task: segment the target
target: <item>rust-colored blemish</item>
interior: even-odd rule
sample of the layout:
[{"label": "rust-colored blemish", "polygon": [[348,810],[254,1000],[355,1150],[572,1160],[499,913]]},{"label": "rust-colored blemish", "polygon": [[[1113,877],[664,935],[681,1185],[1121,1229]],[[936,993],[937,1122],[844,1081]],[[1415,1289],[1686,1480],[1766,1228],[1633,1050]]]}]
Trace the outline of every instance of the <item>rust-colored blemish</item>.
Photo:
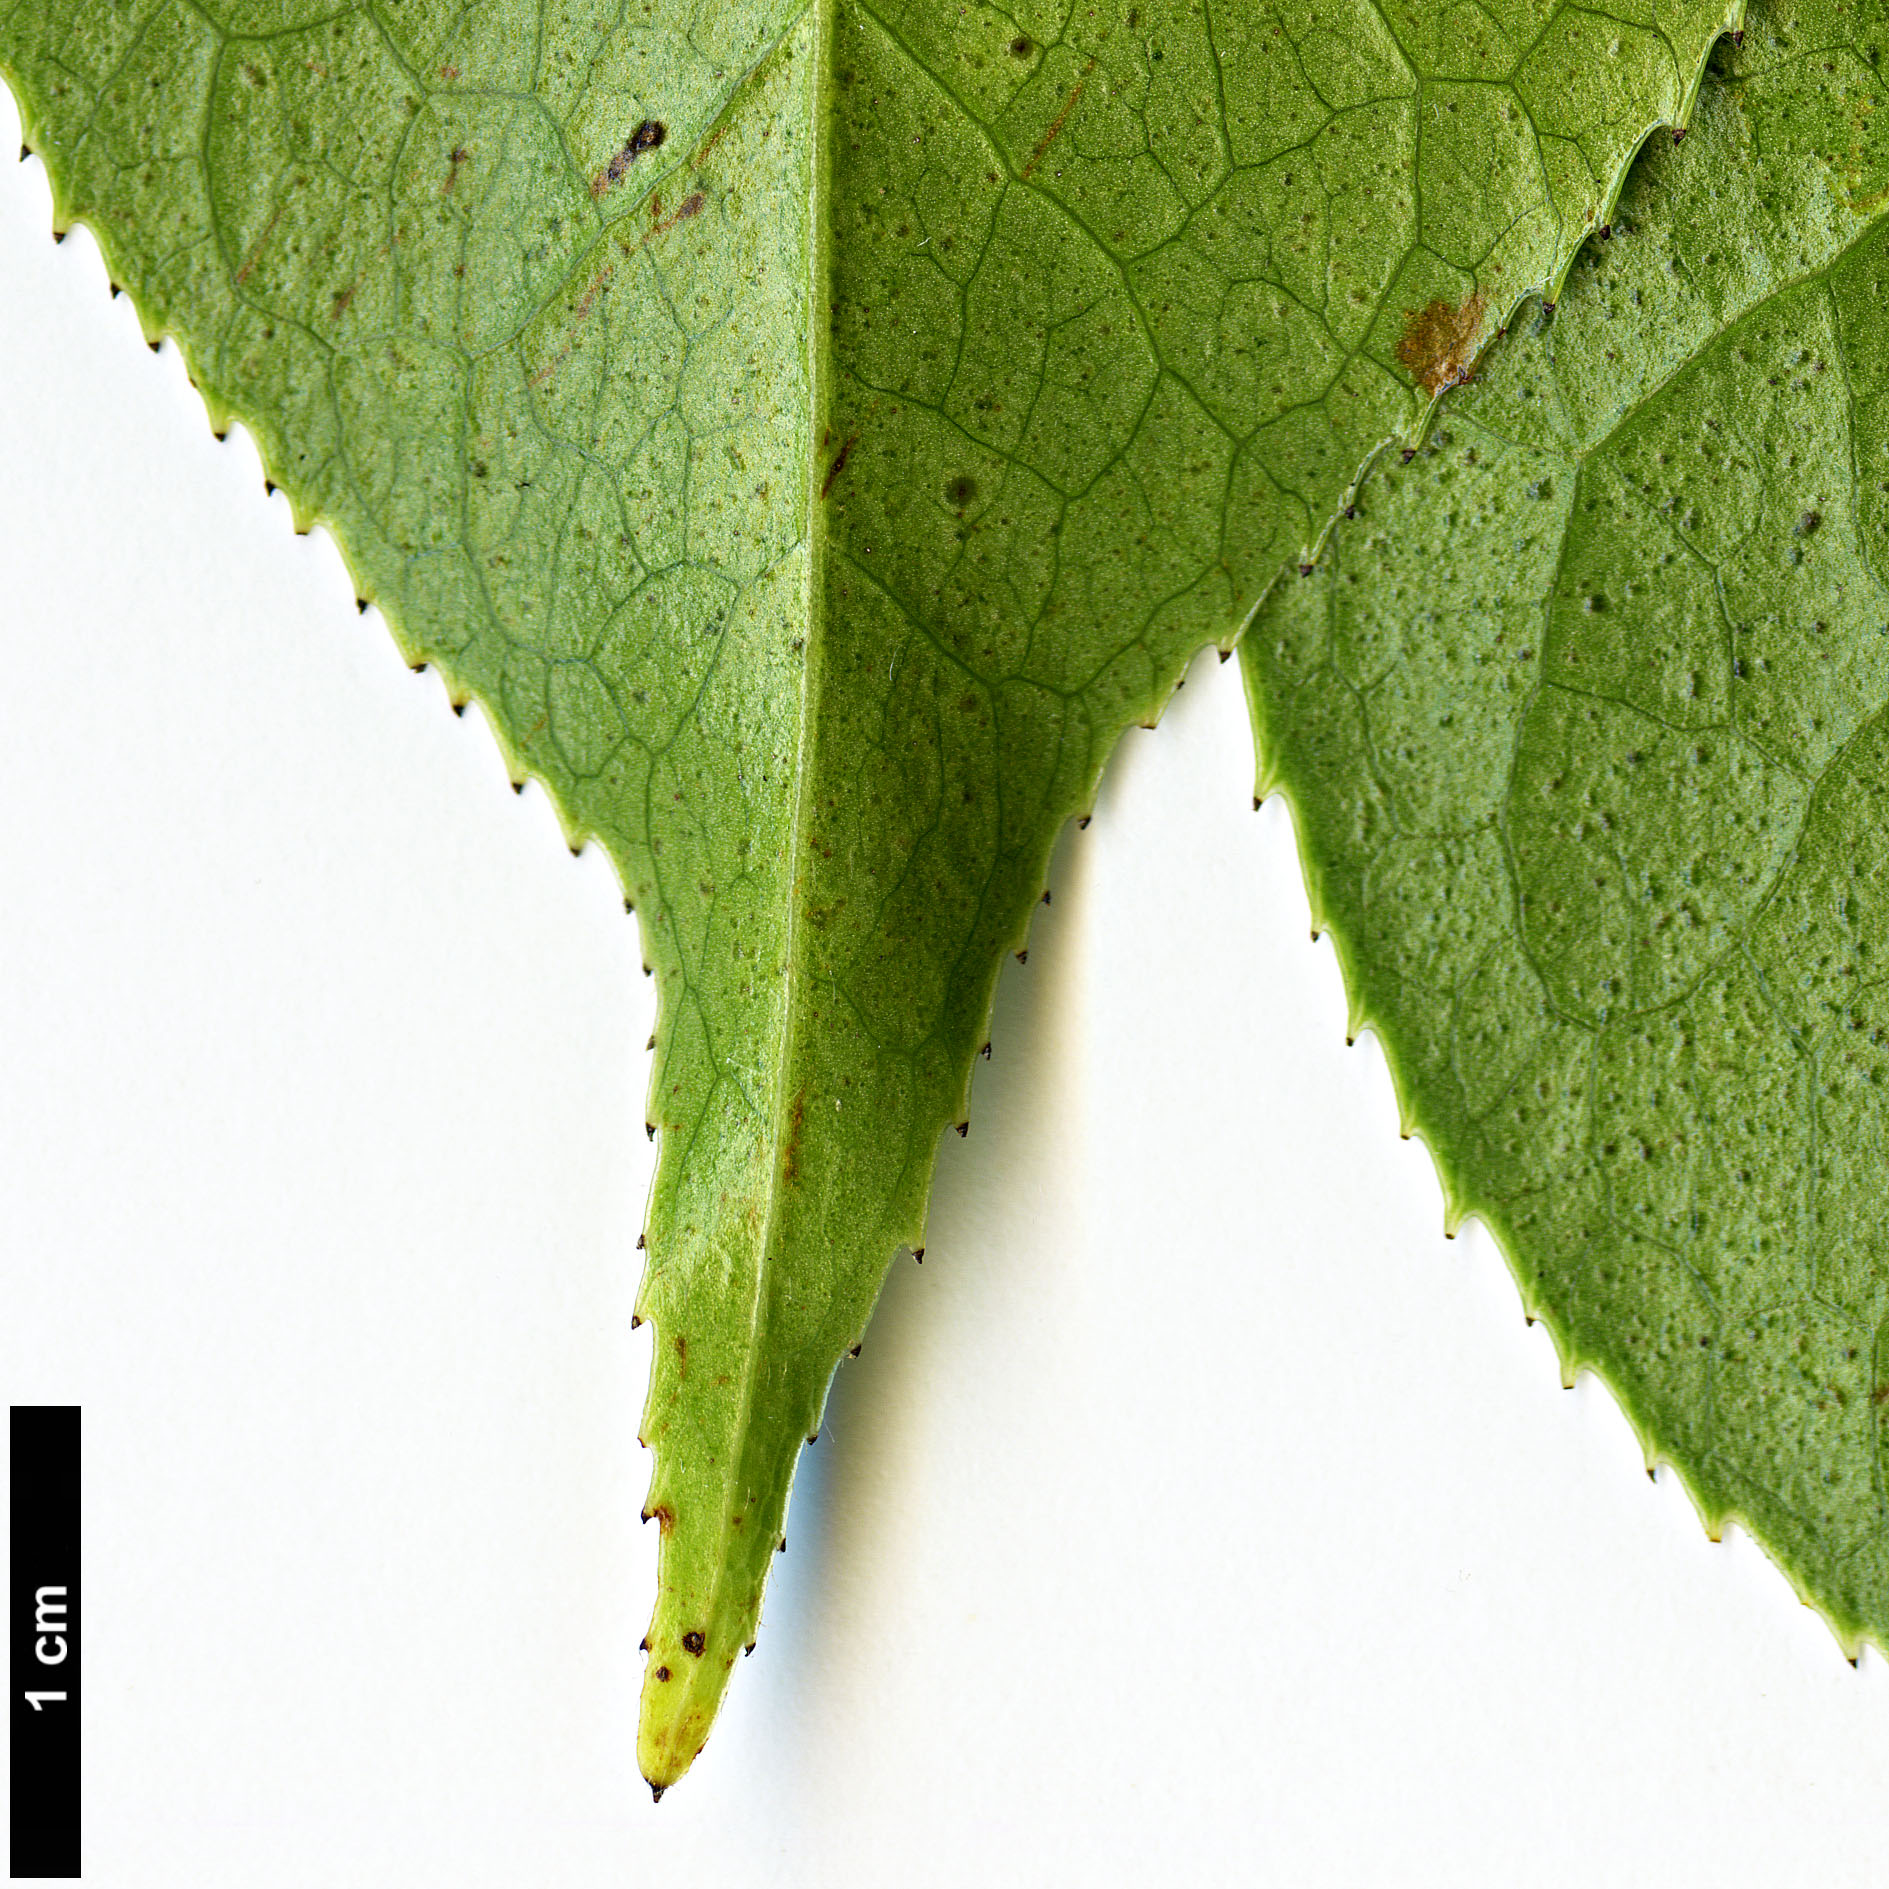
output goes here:
[{"label": "rust-colored blemish", "polygon": [[1397,347],[1397,356],[1423,390],[1432,396],[1470,380],[1488,297],[1478,289],[1459,305],[1437,298],[1420,310],[1408,311],[1404,333]]},{"label": "rust-colored blemish", "polygon": [[463,145],[456,145],[450,154],[449,163],[449,171],[440,193],[443,197],[452,193],[460,171],[470,156]]},{"label": "rust-colored blemish", "polygon": [[682,1646],[693,1656],[700,1657],[705,1649],[705,1637],[700,1631],[692,1630],[682,1634]]},{"label": "rust-colored blemish", "polygon": [[686,1376],[687,1364],[687,1341],[685,1335],[677,1334],[672,1342],[678,1361],[678,1376]]},{"label": "rust-colored blemish", "polygon": [[705,206],[705,194],[698,190],[685,197],[672,214],[658,223],[652,231],[653,235],[665,234],[682,221],[691,219],[700,213]]},{"label": "rust-colored blemish", "polygon": [[798,1155],[804,1119],[806,1094],[803,1088],[796,1096],[790,1108],[788,1138],[783,1154],[783,1179],[789,1185],[798,1185],[800,1177]]},{"label": "rust-colored blemish", "polygon": [[351,283],[336,293],[331,310],[330,319],[337,322],[351,305],[374,263],[385,257],[388,253],[389,243],[383,242],[368,263],[363,266]]},{"label": "rust-colored blemish", "polygon": [[658,1523],[660,1533],[665,1536],[672,1531],[674,1524],[674,1512],[666,1505],[658,1505],[648,1510],[648,1517]]},{"label": "rust-colored blemish", "polygon": [[[580,323],[588,318],[599,296],[608,285],[614,273],[615,264],[604,264],[592,277],[571,312],[574,320]],[[574,348],[568,344],[530,376],[528,384],[534,388],[541,386],[568,360]]]},{"label": "rust-colored blemish", "polygon": [[615,266],[606,264],[590,281],[574,310],[575,319],[581,321],[587,318],[598,296],[611,279]]},{"label": "rust-colored blemish", "polygon": [[706,159],[719,143],[726,133],[729,121],[725,118],[710,134],[691,159],[690,168],[698,171]]},{"label": "rust-colored blemish", "polygon": [[234,283],[241,285],[253,269],[282,215],[285,205],[279,203],[277,208],[252,246],[245,260],[235,274]]},{"label": "rust-colored blemish", "polygon": [[820,490],[819,496],[823,501],[828,495],[846,465],[851,451],[857,440],[857,435],[850,435],[843,443],[827,474]]},{"label": "rust-colored blemish", "polygon": [[1060,109],[1022,169],[1019,179],[1027,181],[1063,128],[1083,92],[1087,78],[1094,68],[1095,60],[1091,58],[1082,75],[1071,89]]}]

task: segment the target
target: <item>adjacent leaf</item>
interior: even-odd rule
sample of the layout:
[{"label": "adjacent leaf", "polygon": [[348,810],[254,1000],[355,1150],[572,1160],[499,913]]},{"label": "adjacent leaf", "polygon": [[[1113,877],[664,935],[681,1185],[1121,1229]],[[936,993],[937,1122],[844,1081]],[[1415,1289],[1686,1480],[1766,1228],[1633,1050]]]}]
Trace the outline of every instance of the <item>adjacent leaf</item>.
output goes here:
[{"label": "adjacent leaf", "polygon": [[638,912],[662,999],[650,1129],[664,1131],[642,1305],[660,1331],[645,1427],[663,1543],[640,1757],[659,1788],[691,1762],[755,1620],[798,1449],[899,1245],[919,1243],[937,1135],[963,1114],[1000,957],[1023,938],[1059,825],[1086,804],[1118,732],[1154,715],[1199,646],[1230,643],[1282,564],[1307,555],[1374,449],[1413,430],[1529,288],[1553,289],[1650,125],[1682,116],[1727,0],[1589,11],[1553,0],[1442,10],[1408,0],[1163,0],[1089,8],[808,0],[661,0],[610,18],[565,0],[208,0],[13,0],[0,49],[65,223],[87,218],[152,334],[175,333],[219,427],[242,418],[303,522],[323,518],[408,652],[485,706],[516,774],[545,781],[574,841],[603,841]]},{"label": "adjacent leaf", "polygon": [[1266,781],[1293,796],[1318,920],[1333,929],[1359,1020],[1381,1034],[1407,1117],[1434,1149],[1454,1215],[1477,1212],[1496,1230],[1565,1361],[1605,1375],[1656,1458],[1678,1467],[1712,1529],[1743,1518],[1854,1652],[1864,1636],[1889,1645],[1889,1522],[1883,1470],[1889,1395],[1889,450],[1889,116],[1880,66],[1889,12],[1825,0],[1758,7],[1683,147],[1651,150],[1553,316],[1524,322],[1411,462],[1375,473],[1311,579],[1276,591],[1243,646]]}]

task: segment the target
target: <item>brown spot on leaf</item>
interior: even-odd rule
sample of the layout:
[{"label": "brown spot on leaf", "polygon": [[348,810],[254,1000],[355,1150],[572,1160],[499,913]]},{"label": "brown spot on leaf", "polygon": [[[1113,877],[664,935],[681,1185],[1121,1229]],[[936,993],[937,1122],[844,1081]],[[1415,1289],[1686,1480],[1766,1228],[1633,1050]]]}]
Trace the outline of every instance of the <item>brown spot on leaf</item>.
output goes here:
[{"label": "brown spot on leaf", "polygon": [[1469,380],[1488,298],[1478,290],[1458,306],[1437,298],[1420,310],[1408,311],[1404,333],[1396,351],[1398,358],[1423,390],[1432,396]]},{"label": "brown spot on leaf", "polygon": [[646,152],[660,147],[667,135],[666,126],[660,121],[645,119],[633,131],[620,149],[591,182],[592,198],[599,197],[622,180],[638,158]]},{"label": "brown spot on leaf", "polygon": [[692,1630],[682,1635],[682,1645],[693,1656],[701,1656],[705,1648],[705,1637],[700,1631]]},{"label": "brown spot on leaf", "polygon": [[803,1088],[795,1097],[790,1110],[788,1136],[782,1159],[783,1180],[789,1185],[798,1186],[800,1177],[798,1154],[804,1119],[806,1095]]},{"label": "brown spot on leaf", "polygon": [[[649,233],[650,239],[666,234],[680,222],[697,216],[705,206],[706,200],[704,193],[698,190],[690,193],[672,213],[655,221]],[[660,208],[660,197],[652,200],[652,212]]]},{"label": "brown spot on leaf", "polygon": [[851,451],[857,440],[857,435],[851,435],[844,441],[824,480],[819,495],[822,500],[826,498],[845,467]]},{"label": "brown spot on leaf", "polygon": [[[286,204],[278,204],[261,233],[257,238],[244,261],[235,273],[234,280],[238,286],[242,284],[255,266],[282,216]],[[63,240],[63,232],[55,232],[55,240]],[[118,293],[117,287],[113,284],[113,295]]]},{"label": "brown spot on leaf", "polygon": [[1083,92],[1089,74],[1093,71],[1096,62],[1093,56],[1066,98],[1062,106],[1020,172],[1020,180],[1027,181],[1063,128]]}]

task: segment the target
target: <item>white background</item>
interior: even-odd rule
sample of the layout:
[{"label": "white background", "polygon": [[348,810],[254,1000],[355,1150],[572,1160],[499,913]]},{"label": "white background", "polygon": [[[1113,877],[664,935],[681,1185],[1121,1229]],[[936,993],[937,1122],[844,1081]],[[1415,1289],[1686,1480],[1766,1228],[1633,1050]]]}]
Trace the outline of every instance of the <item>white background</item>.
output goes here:
[{"label": "white background", "polygon": [[435,676],[409,676],[322,535],[297,540],[243,433],[215,445],[173,348],[149,354],[84,232],[56,248],[38,161],[0,172],[0,1371],[8,1399],[85,1405],[87,1877],[102,1885],[1105,1884],[1880,1883],[1889,1869],[1889,1670],[1872,1651],[1857,1672],[1748,1539],[1710,1545],[1674,1479],[1649,1483],[1625,1420],[1591,1379],[1569,1391],[1481,1230],[1446,1244],[1428,1154],[1399,1138],[1389,1082],[1371,1039],[1349,1051],[1331,949],[1313,944],[1284,808],[1250,813],[1251,751],[1234,670],[1203,660],[1158,733],[1128,736],[1088,833],[1066,835],[1026,967],[1007,967],[968,1141],[945,1140],[924,1266],[901,1263],[800,1477],[758,1645],[695,1772],[657,1807],[634,1772],[633,1723],[657,1544],[636,1522],[648,1466],[634,1442],[649,1336],[628,1328],[652,1153],[640,1129],[653,998],[606,862],[569,856],[537,788],[515,799],[477,711],[456,722]]}]

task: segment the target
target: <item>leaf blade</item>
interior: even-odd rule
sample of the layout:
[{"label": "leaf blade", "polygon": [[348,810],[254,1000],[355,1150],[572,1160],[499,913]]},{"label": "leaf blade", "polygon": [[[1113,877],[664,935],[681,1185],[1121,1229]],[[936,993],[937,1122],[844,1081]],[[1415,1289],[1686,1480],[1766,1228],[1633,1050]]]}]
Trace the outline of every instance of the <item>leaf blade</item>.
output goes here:
[{"label": "leaf blade", "polygon": [[1001,958],[1023,942],[1057,828],[1086,806],[1119,731],[1154,717],[1202,643],[1228,645],[1281,566],[1314,544],[1372,451],[1412,429],[1532,280],[1555,283],[1649,125],[1684,111],[1722,5],[1590,45],[1591,19],[1566,5],[1453,39],[1422,8],[1159,6],[1070,20],[775,0],[613,28],[518,7],[379,14],[232,0],[212,16],[152,4],[73,17],[67,0],[35,0],[7,17],[0,52],[54,180],[60,223],[86,215],[152,333],[175,329],[219,428],[242,418],[303,522],[323,518],[409,653],[485,703],[516,778],[544,779],[573,842],[600,837],[637,909],[663,1005],[648,1121],[664,1133],[642,1306],[660,1328],[644,1435],[658,1449],[649,1505],[667,1518],[645,1714],[645,1769],[660,1784],[687,1767],[754,1618],[798,1449],[900,1243],[918,1244],[937,1134],[964,1117]]}]

